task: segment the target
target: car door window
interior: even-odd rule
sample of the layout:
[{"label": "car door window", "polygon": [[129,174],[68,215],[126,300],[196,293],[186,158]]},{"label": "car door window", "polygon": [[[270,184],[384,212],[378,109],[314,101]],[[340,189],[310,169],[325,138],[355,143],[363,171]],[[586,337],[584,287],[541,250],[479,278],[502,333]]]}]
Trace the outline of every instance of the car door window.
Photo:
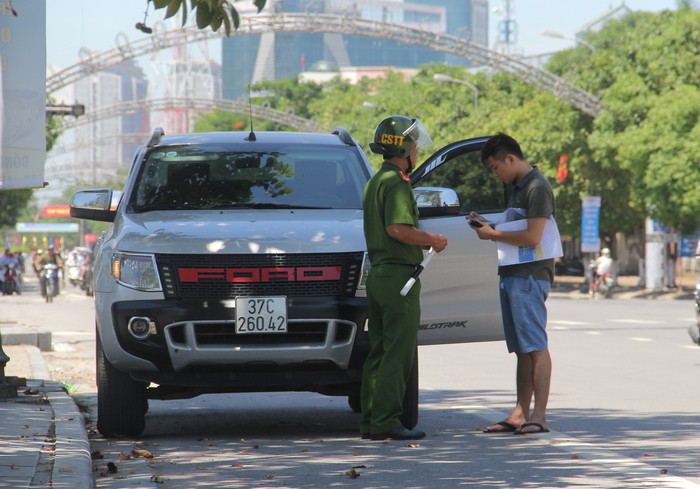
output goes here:
[{"label": "car door window", "polygon": [[453,189],[457,192],[462,212],[476,211],[480,213],[499,212],[505,208],[505,192],[503,184],[493,177],[492,173],[480,160],[480,151],[486,138],[475,138],[454,143],[439,150],[414,172],[411,179],[415,187],[444,187]]}]

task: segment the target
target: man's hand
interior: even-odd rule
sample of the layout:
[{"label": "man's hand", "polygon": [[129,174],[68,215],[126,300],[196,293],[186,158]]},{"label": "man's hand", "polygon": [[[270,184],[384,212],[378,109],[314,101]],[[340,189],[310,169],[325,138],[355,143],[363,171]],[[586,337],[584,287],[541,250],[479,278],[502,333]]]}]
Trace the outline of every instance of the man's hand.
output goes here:
[{"label": "man's hand", "polygon": [[442,252],[447,246],[448,242],[447,238],[445,236],[441,235],[433,235],[434,237],[433,242],[431,245],[434,250],[438,253]]}]

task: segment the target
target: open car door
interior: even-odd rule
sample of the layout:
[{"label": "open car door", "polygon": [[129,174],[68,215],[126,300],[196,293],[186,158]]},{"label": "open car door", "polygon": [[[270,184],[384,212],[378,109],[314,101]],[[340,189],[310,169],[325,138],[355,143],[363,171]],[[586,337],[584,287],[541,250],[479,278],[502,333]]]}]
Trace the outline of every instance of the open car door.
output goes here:
[{"label": "open car door", "polygon": [[419,345],[503,340],[497,272],[497,251],[495,242],[480,240],[464,217],[472,210],[491,220],[496,220],[505,209],[505,188],[480,161],[480,151],[488,137],[482,137],[455,142],[437,151],[412,173],[411,178],[421,214],[420,226],[422,230],[443,235],[448,238],[448,246],[442,253],[435,255],[420,277],[422,287],[421,300],[422,315],[418,339]]}]

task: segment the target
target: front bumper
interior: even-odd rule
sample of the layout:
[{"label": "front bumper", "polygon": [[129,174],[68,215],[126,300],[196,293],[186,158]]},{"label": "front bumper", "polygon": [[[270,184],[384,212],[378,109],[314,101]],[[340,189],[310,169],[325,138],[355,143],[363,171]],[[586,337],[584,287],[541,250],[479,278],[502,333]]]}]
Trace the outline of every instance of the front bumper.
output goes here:
[{"label": "front bumper", "polygon": [[[367,299],[342,297],[305,297],[301,298],[288,298],[288,334],[234,334],[235,310],[228,301],[195,299],[179,300],[127,301],[111,304],[112,322],[121,349],[131,355],[153,363],[159,372],[182,372],[186,370],[212,371],[216,370],[230,372],[243,368],[322,365],[342,370],[361,362],[355,358],[364,357],[369,349],[367,335],[363,330],[367,315]],[[150,318],[155,324],[155,333],[144,340],[135,339],[128,331],[129,319],[136,316]]]}]

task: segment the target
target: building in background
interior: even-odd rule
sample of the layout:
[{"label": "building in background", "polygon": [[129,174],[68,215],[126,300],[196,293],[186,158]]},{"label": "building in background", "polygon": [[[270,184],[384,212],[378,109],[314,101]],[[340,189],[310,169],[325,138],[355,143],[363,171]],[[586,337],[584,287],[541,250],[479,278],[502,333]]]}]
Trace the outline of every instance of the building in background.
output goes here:
[{"label": "building in background", "polygon": [[196,116],[203,111],[199,109],[193,109],[185,101],[189,99],[196,99],[217,100],[222,98],[221,66],[209,58],[207,52],[203,50],[204,57],[195,58],[190,56],[185,46],[177,47],[175,56],[164,63],[164,69],[161,75],[165,82],[165,98],[173,101],[173,107],[159,112],[160,121],[156,125],[164,128],[167,133],[185,133],[193,131],[193,124]]},{"label": "building in background", "polygon": [[[91,185],[114,181],[119,171],[126,173],[139,142],[125,136],[149,133],[150,128],[148,111],[126,115],[115,115],[95,120],[62,134],[53,150],[48,154],[45,169],[45,179],[49,184],[48,188],[37,194],[43,204],[61,195],[67,186],[79,184]],[[79,80],[55,95],[56,102],[70,104],[77,103],[85,106],[86,113],[112,108],[122,103],[147,98],[148,82],[140,66],[133,60],[129,60]]]},{"label": "building in background", "polygon": [[[468,61],[453,55],[442,54],[427,47],[421,47],[390,40],[350,34],[268,32],[261,34],[233,36],[222,40],[223,98],[232,99],[247,95],[247,85],[264,80],[272,80],[295,76],[322,61],[342,71],[352,67],[388,67],[414,69],[425,63],[438,62],[468,65]],[[460,37],[484,47],[488,47],[488,0],[416,0],[409,2],[381,0],[276,0],[267,2],[264,13],[325,13],[395,23],[432,32]],[[252,15],[257,11],[251,2],[236,2],[236,7],[242,15]]]}]

